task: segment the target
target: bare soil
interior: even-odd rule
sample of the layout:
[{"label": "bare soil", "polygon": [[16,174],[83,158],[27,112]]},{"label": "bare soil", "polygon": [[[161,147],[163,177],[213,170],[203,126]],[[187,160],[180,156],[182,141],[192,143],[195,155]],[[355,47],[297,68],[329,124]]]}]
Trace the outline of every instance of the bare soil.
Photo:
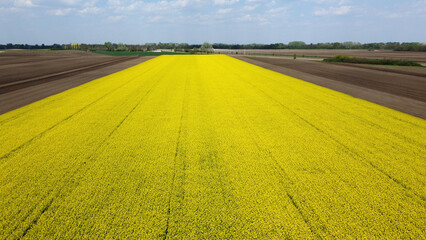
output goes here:
[{"label": "bare soil", "polygon": [[238,55],[244,54],[270,55],[274,54],[285,55],[291,55],[295,54],[299,56],[305,55],[306,57],[310,56],[323,57],[333,57],[337,55],[345,55],[357,57],[377,59],[389,58],[390,59],[400,59],[416,61],[426,61],[426,52],[395,51],[389,50],[367,51],[369,50],[303,50],[295,50],[287,49],[267,50],[258,49],[246,50],[235,50],[219,49],[215,49],[216,53],[230,54],[234,54],[238,53]]},{"label": "bare soil", "polygon": [[403,74],[413,75],[417,76],[426,77],[426,67],[420,67],[404,66],[400,66],[380,65],[376,65],[358,64],[350,64],[355,67],[368,68],[366,69],[384,70],[388,72],[402,73]]},{"label": "bare soil", "polygon": [[72,70],[117,61],[124,61],[130,59],[123,57],[119,58],[76,51],[16,51],[12,52],[7,52],[3,54],[0,54],[0,86],[9,83],[21,81],[44,76]]},{"label": "bare soil", "polygon": [[122,70],[153,58],[154,57],[113,57],[74,51],[57,51],[35,52],[23,51],[4,54],[0,54],[0,114],[13,110],[31,103],[99,78]]},{"label": "bare soil", "polygon": [[233,56],[239,59],[268,69],[338,91],[397,110],[403,112],[426,119],[426,77],[415,75],[424,73],[411,72],[407,70],[397,70],[401,72],[395,72],[385,68],[377,69],[373,68],[339,64],[331,64],[323,62],[313,61],[292,60],[273,58],[251,57]]}]

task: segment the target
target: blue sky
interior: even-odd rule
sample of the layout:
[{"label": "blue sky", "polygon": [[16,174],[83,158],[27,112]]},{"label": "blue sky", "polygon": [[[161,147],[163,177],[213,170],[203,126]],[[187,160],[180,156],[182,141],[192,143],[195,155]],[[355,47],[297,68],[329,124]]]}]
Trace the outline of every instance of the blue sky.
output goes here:
[{"label": "blue sky", "polygon": [[115,0],[99,1],[93,0],[0,0],[0,43],[26,43],[30,44],[75,43],[103,43],[107,41],[134,44],[152,42],[176,42],[199,43],[205,42],[218,43],[272,43],[299,40],[309,43],[355,41],[364,42],[411,41],[426,42],[426,0],[276,0]]}]

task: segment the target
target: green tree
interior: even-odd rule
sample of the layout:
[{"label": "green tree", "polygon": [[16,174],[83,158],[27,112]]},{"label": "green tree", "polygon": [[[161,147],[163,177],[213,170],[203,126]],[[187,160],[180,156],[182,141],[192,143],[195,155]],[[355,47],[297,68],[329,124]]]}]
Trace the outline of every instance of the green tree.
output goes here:
[{"label": "green tree", "polygon": [[290,42],[288,45],[289,48],[292,49],[305,49],[306,47],[306,43],[302,41],[293,41],[294,42]]},{"label": "green tree", "polygon": [[204,42],[201,47],[200,50],[204,52],[212,52],[213,50],[213,48],[211,44],[207,42]]},{"label": "green tree", "polygon": [[118,43],[117,51],[127,51],[130,49],[123,43]]},{"label": "green tree", "polygon": [[357,49],[361,48],[361,44],[358,42],[346,42],[342,43],[343,48],[346,49]]},{"label": "green tree", "polygon": [[112,43],[110,42],[105,42],[105,44],[104,45],[108,52],[109,51],[113,51],[114,49],[114,47]]}]

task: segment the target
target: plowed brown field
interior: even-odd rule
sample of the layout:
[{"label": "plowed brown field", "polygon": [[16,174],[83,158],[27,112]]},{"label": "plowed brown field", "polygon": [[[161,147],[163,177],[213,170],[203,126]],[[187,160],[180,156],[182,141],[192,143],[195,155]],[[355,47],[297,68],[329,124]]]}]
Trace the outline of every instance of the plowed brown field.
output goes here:
[{"label": "plowed brown field", "polygon": [[345,55],[366,58],[376,58],[381,59],[383,58],[400,59],[418,61],[426,61],[426,53],[424,52],[397,51],[385,50],[372,51],[364,50],[326,50],[322,49],[318,50],[303,50],[283,49],[269,50],[255,49],[245,50],[241,49],[239,50],[231,49],[233,50],[223,49],[215,49],[215,53],[232,54],[236,54],[234,53],[243,54],[270,55],[274,54],[285,55],[291,55],[296,54],[299,56],[306,55],[304,56],[329,57],[333,57],[337,55]]}]

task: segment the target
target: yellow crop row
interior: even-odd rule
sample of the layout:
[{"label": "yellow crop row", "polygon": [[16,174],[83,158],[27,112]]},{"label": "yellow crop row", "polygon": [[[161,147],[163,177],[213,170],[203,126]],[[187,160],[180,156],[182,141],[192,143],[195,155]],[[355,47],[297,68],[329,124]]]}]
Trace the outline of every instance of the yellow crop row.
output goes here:
[{"label": "yellow crop row", "polygon": [[425,238],[426,226],[426,121],[225,56],[211,56],[161,56],[136,66],[94,81],[0,116],[0,239],[28,238],[33,239],[53,238],[64,239],[122,238],[139,239],[207,239],[366,238]]}]

